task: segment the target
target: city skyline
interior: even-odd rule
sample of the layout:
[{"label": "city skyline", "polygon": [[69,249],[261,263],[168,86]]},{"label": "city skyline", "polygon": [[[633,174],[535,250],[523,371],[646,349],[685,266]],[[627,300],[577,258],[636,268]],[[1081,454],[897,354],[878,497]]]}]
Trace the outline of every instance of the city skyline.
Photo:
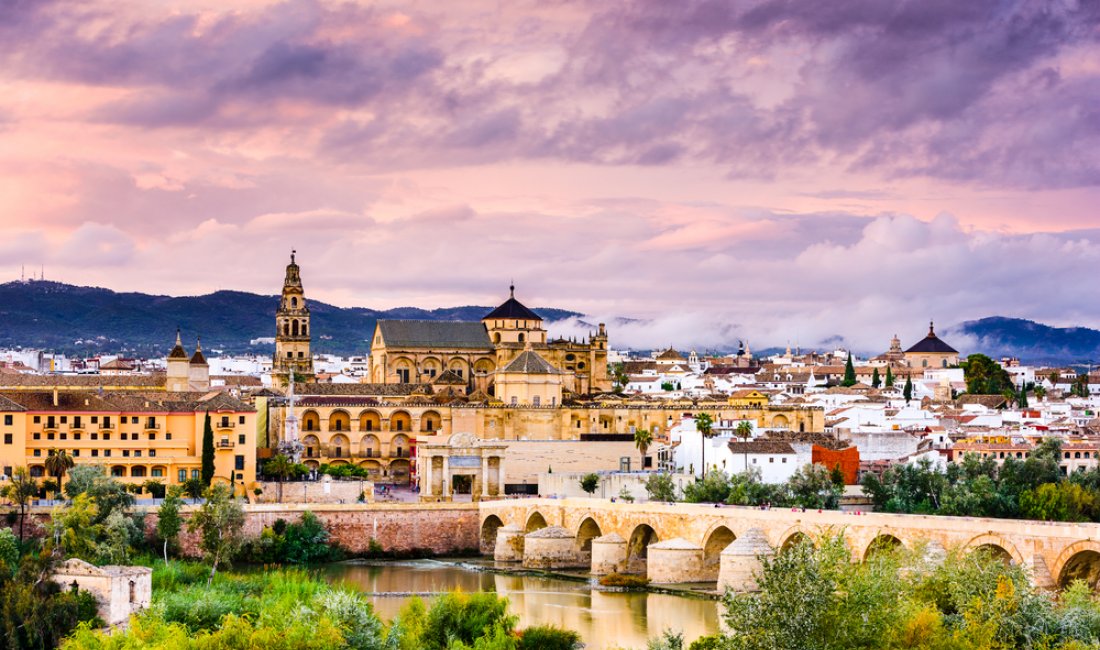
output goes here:
[{"label": "city skyline", "polygon": [[62,282],[177,295],[236,289],[272,294],[291,248],[297,248],[311,297],[345,307],[495,305],[513,277],[526,304],[647,320],[645,337],[675,341],[677,332],[699,332],[701,345],[740,338],[817,345],[834,334],[871,349],[902,322],[918,334],[931,317],[944,326],[990,315],[1020,316],[1056,325],[1100,326],[1100,289],[1089,281],[1100,261],[1100,120],[1096,112],[1099,9],[1088,3],[905,3],[887,6],[853,0],[812,7],[784,3],[594,4],[463,3],[443,11],[414,3],[341,4],[300,1],[178,4],[19,2],[0,7],[0,88],[0,258],[13,279],[23,264]]}]

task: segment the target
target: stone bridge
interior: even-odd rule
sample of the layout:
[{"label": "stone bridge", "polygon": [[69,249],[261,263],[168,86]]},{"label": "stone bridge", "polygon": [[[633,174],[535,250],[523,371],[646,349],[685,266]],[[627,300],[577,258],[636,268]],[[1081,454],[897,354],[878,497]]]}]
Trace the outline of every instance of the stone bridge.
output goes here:
[{"label": "stone bridge", "polygon": [[533,568],[583,568],[597,575],[615,572],[640,573],[657,583],[718,581],[721,588],[752,589],[751,574],[759,565],[759,555],[773,553],[801,540],[814,541],[823,536],[842,533],[855,561],[861,561],[879,550],[896,546],[923,549],[926,555],[957,549],[968,553],[981,548],[1008,562],[1024,566],[1037,586],[1048,588],[1062,586],[1076,578],[1086,579],[1095,589],[1100,578],[1100,524],[1079,524],[1000,519],[780,509],[688,504],[635,504],[581,498],[484,501],[479,506],[481,550],[501,561],[516,561]]}]

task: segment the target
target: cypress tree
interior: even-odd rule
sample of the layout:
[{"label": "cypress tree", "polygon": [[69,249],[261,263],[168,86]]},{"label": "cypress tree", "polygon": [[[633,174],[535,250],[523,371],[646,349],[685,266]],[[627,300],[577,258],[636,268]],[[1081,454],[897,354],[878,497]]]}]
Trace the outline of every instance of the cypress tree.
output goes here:
[{"label": "cypress tree", "polygon": [[849,351],[845,368],[845,372],[843,381],[841,385],[847,387],[854,386],[857,382],[851,353]]},{"label": "cypress tree", "polygon": [[888,365],[885,378],[885,387],[893,387],[895,383],[894,377],[892,373],[892,369]]},{"label": "cypress tree", "polygon": [[1018,404],[1019,408],[1024,409],[1028,408],[1029,406],[1027,395],[1027,391],[1026,386],[1023,386],[1019,393],[1018,400]]},{"label": "cypress tree", "polygon": [[214,441],[214,435],[209,412],[207,410],[205,418],[205,422],[203,436],[203,444],[201,460],[201,481],[205,487],[209,487],[215,474],[214,460],[215,456]]},{"label": "cypress tree", "polygon": [[872,387],[877,389],[881,387],[882,383],[878,368],[873,369],[872,382]]},{"label": "cypress tree", "polygon": [[907,377],[906,382],[903,389],[903,396],[908,404],[912,400],[913,386],[911,381],[911,377]]}]

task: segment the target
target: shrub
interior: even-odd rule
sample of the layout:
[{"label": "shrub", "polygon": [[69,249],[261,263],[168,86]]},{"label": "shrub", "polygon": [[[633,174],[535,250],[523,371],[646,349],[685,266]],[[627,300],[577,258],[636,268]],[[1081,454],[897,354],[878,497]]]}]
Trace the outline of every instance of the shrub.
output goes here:
[{"label": "shrub", "polygon": [[649,580],[643,576],[616,573],[612,573],[601,577],[599,580],[600,585],[608,587],[637,588],[644,588],[649,584]]},{"label": "shrub", "polygon": [[583,647],[579,634],[573,631],[560,628],[550,625],[528,627],[521,632],[517,646],[517,650],[577,650]]}]

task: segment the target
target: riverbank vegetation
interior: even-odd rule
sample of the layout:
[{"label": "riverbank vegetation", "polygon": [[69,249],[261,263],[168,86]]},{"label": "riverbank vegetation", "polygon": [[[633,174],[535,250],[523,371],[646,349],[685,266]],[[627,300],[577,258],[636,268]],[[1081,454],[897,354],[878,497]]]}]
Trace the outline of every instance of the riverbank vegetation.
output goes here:
[{"label": "riverbank vegetation", "polygon": [[806,465],[800,469],[785,483],[775,484],[762,482],[759,470],[752,468],[745,472],[732,474],[713,469],[704,477],[684,486],[682,495],[678,495],[669,474],[655,473],[647,477],[646,488],[650,500],[668,502],[677,500],[690,503],[722,503],[733,505],[753,506],[800,507],[819,509],[837,509],[844,487],[843,475],[837,470],[829,470],[819,465]]},{"label": "riverbank vegetation", "polygon": [[1077,650],[1100,647],[1100,603],[1085,583],[1075,582],[1059,595],[1032,588],[1023,569],[984,553],[938,555],[917,550],[880,551],[861,563],[854,563],[843,537],[821,540],[818,546],[800,543],[765,562],[759,580],[760,592],[751,594],[726,594],[724,618],[730,632],[707,639],[699,647],[727,650],[776,650],[794,648],[809,650],[1010,650]]},{"label": "riverbank vegetation", "polygon": [[1048,437],[1024,459],[1006,457],[999,465],[992,457],[980,458],[970,453],[958,463],[953,463],[942,469],[927,462],[894,466],[884,471],[881,477],[871,474],[864,475],[862,486],[877,511],[903,513],[935,514],[1077,522],[1100,521],[1100,470],[1077,471],[1064,476],[1060,468],[1063,452],[1061,440]]},{"label": "riverbank vegetation", "polygon": [[242,574],[218,573],[208,585],[208,566],[174,561],[154,567],[153,581],[154,601],[152,608],[132,618],[130,628],[109,633],[85,624],[60,646],[65,650],[118,650],[138,648],[161,648],[172,650],[231,648],[262,648],[274,650],[532,650],[572,650],[580,646],[577,633],[546,626],[517,629],[517,618],[507,613],[507,601],[492,593],[447,593],[433,600],[430,606],[413,597],[387,627],[375,613],[368,599],[351,587],[332,585],[295,568]]}]

